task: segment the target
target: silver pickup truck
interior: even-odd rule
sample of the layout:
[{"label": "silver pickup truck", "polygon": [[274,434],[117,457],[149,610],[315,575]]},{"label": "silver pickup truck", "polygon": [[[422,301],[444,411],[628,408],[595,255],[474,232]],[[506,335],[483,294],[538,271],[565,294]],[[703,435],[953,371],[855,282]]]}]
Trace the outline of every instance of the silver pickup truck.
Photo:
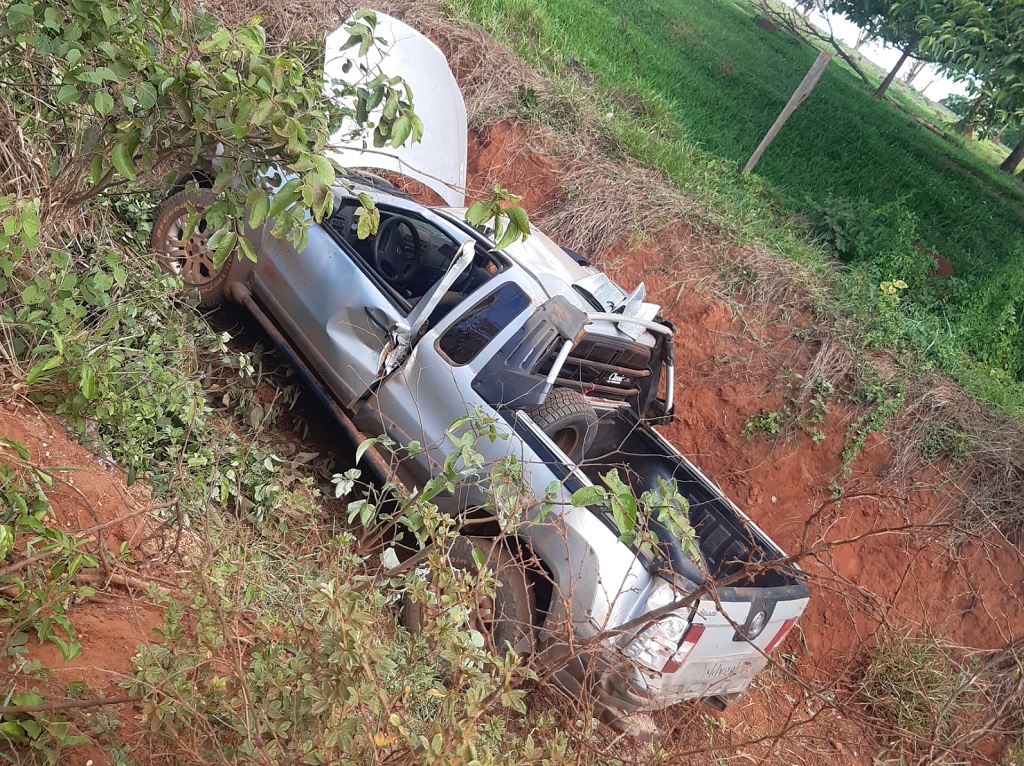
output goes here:
[{"label": "silver pickup truck", "polygon": [[[374,466],[409,487],[423,486],[453,448],[448,426],[469,413],[492,417],[507,438],[477,445],[488,462],[516,455],[537,502],[516,525],[513,539],[503,539],[500,524],[476,523],[464,546],[481,548],[498,568],[510,566],[509,549],[528,576],[503,578],[490,629],[522,651],[558,658],[557,678],[569,688],[591,690],[606,718],[619,720],[696,697],[723,705],[745,689],[796,622],[808,602],[809,588],[778,546],[651,425],[670,422],[673,412],[673,327],[644,296],[642,286],[628,293],[576,254],[563,250],[538,231],[498,252],[486,232],[465,223],[461,190],[465,185],[465,111],[442,52],[405,24],[378,13],[376,34],[387,41],[381,59],[410,80],[430,138],[432,128],[443,146],[414,145],[415,156],[364,154],[356,147],[338,149],[340,164],[404,172],[434,189],[448,205],[434,209],[417,203],[373,174],[352,174],[336,187],[333,215],[313,228],[303,251],[269,235],[269,224],[246,234],[259,254],[256,263],[233,259],[216,268],[201,225],[186,239],[189,206],[200,211],[213,200],[208,174],[199,168],[184,174],[155,221],[152,248],[159,262],[209,305],[224,297],[245,306],[279,344],[353,439],[384,434],[399,443],[420,442],[424,451],[394,467],[377,454]],[[628,540],[606,508],[573,505],[573,495],[600,482],[613,468],[637,496],[670,483],[677,489],[700,548],[687,554],[669,526],[654,518],[640,520],[655,544]],[[485,513],[471,486],[437,499],[438,505],[461,518]],[[358,192],[370,194],[381,214],[376,235],[357,237]],[[327,73],[340,73],[337,34],[328,39]]]}]

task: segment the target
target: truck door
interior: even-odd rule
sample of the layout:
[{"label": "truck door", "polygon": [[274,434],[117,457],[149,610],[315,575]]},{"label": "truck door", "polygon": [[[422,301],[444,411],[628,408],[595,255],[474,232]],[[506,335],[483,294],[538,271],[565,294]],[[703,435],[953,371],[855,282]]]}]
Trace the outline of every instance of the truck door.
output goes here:
[{"label": "truck door", "polygon": [[[420,482],[432,475],[454,447],[445,434],[454,422],[476,413],[483,401],[472,385],[479,368],[473,362],[486,357],[516,332],[522,322],[521,316],[531,304],[530,299],[511,275],[503,275],[483,285],[465,297],[461,304],[435,327],[428,328],[416,344],[407,360],[394,374],[386,378],[366,405],[366,413],[398,443],[418,442],[425,448],[414,460]],[[491,440],[484,438],[475,446],[489,463],[507,455],[512,441],[505,439]]]},{"label": "truck door", "polygon": [[362,264],[340,246],[323,227],[315,225],[311,228],[308,244],[300,255],[288,241],[268,237],[253,268],[251,279],[255,293],[285,327],[287,334],[326,382],[339,402],[348,409],[365,393],[377,378],[388,335],[382,325],[397,324],[403,319],[399,306],[381,289]]},{"label": "truck door", "polygon": [[357,201],[341,198],[331,219],[322,226],[313,225],[306,248],[300,254],[286,241],[268,238],[251,273],[255,293],[269,308],[330,388],[338,401],[349,410],[382,378],[394,372],[406,359],[430,318],[461,296],[453,288],[474,261],[473,240],[463,235],[461,241],[432,222],[428,212],[381,208],[381,224],[376,235],[358,238]]}]

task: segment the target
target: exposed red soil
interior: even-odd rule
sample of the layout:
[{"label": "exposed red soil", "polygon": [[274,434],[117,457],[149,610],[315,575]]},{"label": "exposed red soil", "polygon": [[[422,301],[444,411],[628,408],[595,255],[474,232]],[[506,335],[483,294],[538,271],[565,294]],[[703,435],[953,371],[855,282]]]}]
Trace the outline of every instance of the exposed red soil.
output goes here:
[{"label": "exposed red soil", "polygon": [[[123,474],[111,461],[103,460],[75,441],[66,427],[57,419],[47,416],[23,401],[11,401],[0,408],[0,436],[23,443],[30,452],[32,462],[50,471],[54,478],[54,487],[47,493],[54,507],[55,521],[66,530],[81,530],[119,518],[146,502],[142,485],[128,489]],[[134,546],[141,538],[143,526],[140,518],[136,517],[104,530],[104,538],[108,547],[116,551],[124,542]]]},{"label": "exposed red soil", "polygon": [[[118,554],[123,543],[138,562],[145,559],[141,546],[147,525],[136,512],[150,505],[141,486],[128,488],[123,473],[73,440],[73,436],[61,422],[20,401],[0,406],[0,436],[20,442],[29,450],[31,462],[49,471],[56,477],[53,487],[47,492],[56,524],[66,530],[74,532],[137,514],[102,531],[108,549]],[[81,644],[81,653],[65,662],[58,647],[50,642],[40,644],[32,637],[27,646],[29,656],[51,670],[44,684],[21,676],[7,676],[0,668],[0,687],[5,695],[12,686],[19,691],[37,689],[53,702],[67,696],[69,683],[78,682],[86,684],[89,697],[124,695],[119,683],[130,673],[138,647],[157,640],[153,630],[163,624],[163,610],[119,588],[105,588],[90,599],[70,606],[67,613],[75,628],[75,639]],[[93,747],[76,747],[62,754],[62,763],[103,765],[109,762],[101,750]],[[133,716],[129,706],[119,706],[121,723]],[[146,568],[133,565],[131,577]]]},{"label": "exposed red soil", "polygon": [[[847,428],[857,413],[834,403],[820,428],[826,436],[818,445],[803,431],[773,439],[740,434],[751,413],[780,407],[785,378],[806,371],[813,350],[795,336],[804,319],[744,305],[744,296],[725,293],[716,268],[724,243],[694,236],[682,221],[637,248],[624,242],[609,254],[591,254],[611,276],[628,288],[645,281],[649,299],[661,303],[666,317],[676,324],[676,422],[665,428],[666,435],[799,562],[811,577],[812,599],[796,633],[782,650],[796,654],[795,673],[818,686],[841,687],[882,625],[946,637],[965,648],[998,649],[1024,633],[1024,571],[1020,551],[998,535],[953,548],[942,523],[958,511],[947,477],[936,467],[925,468],[898,486],[884,480],[892,451],[880,434],[872,435],[845,482],[841,503],[832,499],[832,487],[840,472]],[[469,188],[484,188],[495,182],[525,196],[528,209],[542,209],[558,195],[563,168],[535,148],[536,140],[526,126],[503,122],[474,137]],[[778,698],[799,693],[799,684],[785,682],[786,671],[770,673],[772,692],[751,694],[724,719],[753,738],[791,725],[794,706]],[[819,714],[815,736],[798,730],[792,739],[804,741],[801,759],[854,760],[871,756],[859,730],[831,709]]]}]

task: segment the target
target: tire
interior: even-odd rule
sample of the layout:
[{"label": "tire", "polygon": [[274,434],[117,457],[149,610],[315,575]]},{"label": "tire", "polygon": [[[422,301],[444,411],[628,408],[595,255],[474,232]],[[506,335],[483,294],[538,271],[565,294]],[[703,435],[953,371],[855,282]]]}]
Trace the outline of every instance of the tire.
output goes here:
[{"label": "tire", "polygon": [[598,416],[592,405],[580,391],[564,387],[555,387],[549,393],[544,403],[536,407],[525,408],[526,412],[575,464],[582,462],[597,434]]},{"label": "tire", "polygon": [[[484,553],[488,567],[494,571],[498,584],[494,596],[480,599],[470,618],[471,625],[483,635],[487,646],[492,652],[503,653],[510,647],[520,656],[527,656],[533,652],[535,644],[533,592],[524,567],[502,543],[483,538],[459,537],[454,543],[448,555],[451,567],[475,573],[478,569],[473,557],[473,549],[478,548]],[[420,632],[431,617],[432,607],[406,597],[403,606],[403,621],[410,632]]]},{"label": "tire", "polygon": [[[198,305],[202,308],[210,308],[220,304],[224,298],[224,294],[235,252],[231,252],[219,267],[214,265],[213,254],[207,245],[210,235],[201,213],[218,199],[210,189],[197,189],[192,191],[177,193],[167,199],[160,209],[154,222],[150,245],[151,252],[165,272],[181,278],[186,291],[198,291]],[[200,221],[189,240],[185,242],[181,239],[186,227],[190,204],[200,215]]]}]

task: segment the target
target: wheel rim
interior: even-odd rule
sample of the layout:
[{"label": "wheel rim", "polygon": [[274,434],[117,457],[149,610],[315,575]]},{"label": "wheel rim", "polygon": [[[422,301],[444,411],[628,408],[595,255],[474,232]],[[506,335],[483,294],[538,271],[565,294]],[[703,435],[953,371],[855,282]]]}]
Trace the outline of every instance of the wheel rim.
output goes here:
[{"label": "wheel rim", "polygon": [[572,455],[580,444],[582,436],[578,428],[563,428],[553,435],[552,439],[558,448],[567,455]]},{"label": "wheel rim", "polygon": [[169,273],[181,278],[186,285],[194,287],[202,287],[211,283],[217,276],[219,269],[215,264],[213,251],[209,247],[209,234],[206,219],[201,219],[188,239],[183,239],[187,229],[187,217],[183,215],[171,223],[164,238],[163,252],[159,256],[161,266]]}]

